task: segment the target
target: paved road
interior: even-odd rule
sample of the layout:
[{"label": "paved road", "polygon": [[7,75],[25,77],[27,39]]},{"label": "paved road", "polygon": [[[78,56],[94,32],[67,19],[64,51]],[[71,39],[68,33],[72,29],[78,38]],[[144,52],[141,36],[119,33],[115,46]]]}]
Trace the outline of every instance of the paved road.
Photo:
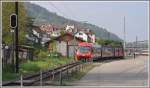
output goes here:
[{"label": "paved road", "polygon": [[146,56],[139,56],[134,59],[133,58],[124,60],[115,61],[107,63],[105,63],[101,65],[97,66],[90,71],[79,81],[74,84],[77,86],[147,86],[148,84],[148,57]]}]

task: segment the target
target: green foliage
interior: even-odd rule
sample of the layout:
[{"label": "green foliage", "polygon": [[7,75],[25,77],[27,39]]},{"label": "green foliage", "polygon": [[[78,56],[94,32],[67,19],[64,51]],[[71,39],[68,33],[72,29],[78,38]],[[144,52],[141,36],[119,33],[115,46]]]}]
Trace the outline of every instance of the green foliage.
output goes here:
[{"label": "green foliage", "polygon": [[38,58],[46,58],[48,56],[48,52],[46,51],[40,50],[38,54]]},{"label": "green foliage", "polygon": [[2,80],[5,80],[3,81],[8,80],[15,79],[19,77],[19,74],[18,74],[13,71],[13,67],[15,66],[9,64],[7,65],[3,68],[2,74],[3,76],[2,75]]},{"label": "green foliage", "polygon": [[8,80],[17,79],[19,78],[19,74],[10,72],[3,72],[2,75],[3,73],[2,80],[4,81]]},{"label": "green foliage", "polygon": [[[2,30],[3,28],[2,33],[3,42],[7,43],[5,44],[10,44],[12,42],[12,38],[10,30],[11,29],[10,26],[10,15],[13,13],[15,13],[15,2],[3,2],[2,7],[2,14],[3,12],[2,17],[2,23],[3,21],[2,26]],[[22,2],[19,2],[19,7],[18,16],[19,14],[18,18],[19,26],[18,28],[19,32],[19,43],[22,43],[20,44],[24,43],[25,35],[25,28],[26,30],[25,25],[25,20],[26,14],[24,13],[26,13]]]},{"label": "green foliage", "polygon": [[61,53],[56,52],[52,52],[48,55],[51,57],[57,57],[58,58],[62,56]]},{"label": "green foliage", "polygon": [[96,42],[101,45],[106,45],[117,46],[121,46],[122,44],[122,42],[120,41],[108,40],[97,38],[96,37]]},{"label": "green foliage", "polygon": [[100,39],[96,38],[96,42],[101,45],[105,45],[105,40],[104,39]]},{"label": "green foliage", "polygon": [[28,61],[28,62],[20,65],[20,71],[21,73],[25,73],[32,72],[30,73],[38,71],[40,69],[35,63]]},{"label": "green foliage", "polygon": [[22,72],[24,74],[37,72],[41,70],[45,70],[52,69],[59,66],[60,65],[66,64],[74,60],[71,58],[63,58],[65,57],[59,58],[54,58],[50,57],[48,58],[42,58],[35,61],[29,61],[20,65],[20,72]]},{"label": "green foliage", "polygon": [[62,29],[60,33],[61,35],[65,34],[65,31]]},{"label": "green foliage", "polygon": [[75,59],[71,58],[61,57],[62,58],[52,57],[48,57],[46,58],[41,58],[37,60],[32,61],[28,61],[24,63],[21,63],[19,67],[20,67],[19,72],[19,73],[17,73],[13,72],[12,67],[12,65],[7,65],[3,70],[3,75],[2,77],[4,77],[1,79],[6,80],[10,80],[19,79],[20,75],[20,73],[24,74],[32,74],[36,72],[39,72],[41,70],[46,70],[55,68],[61,65],[63,65],[71,62]]}]

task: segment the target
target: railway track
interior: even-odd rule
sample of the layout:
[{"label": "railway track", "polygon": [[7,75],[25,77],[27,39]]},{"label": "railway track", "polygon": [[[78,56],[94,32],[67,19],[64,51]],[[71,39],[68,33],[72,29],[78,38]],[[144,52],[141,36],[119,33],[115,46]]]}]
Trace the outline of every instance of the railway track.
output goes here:
[{"label": "railway track", "polygon": [[[22,83],[22,85],[26,86],[30,86],[37,82],[38,82],[45,79],[49,77],[52,77],[57,75],[61,72],[63,72],[67,70],[71,69],[79,65],[83,64],[83,62],[75,62],[61,66],[58,67],[50,70],[45,71],[41,71],[31,75],[25,76],[22,77],[22,81],[20,80],[15,80],[5,83],[3,83],[3,86],[14,86],[21,85],[21,81]],[[42,74],[42,78],[41,80],[41,76]]]}]

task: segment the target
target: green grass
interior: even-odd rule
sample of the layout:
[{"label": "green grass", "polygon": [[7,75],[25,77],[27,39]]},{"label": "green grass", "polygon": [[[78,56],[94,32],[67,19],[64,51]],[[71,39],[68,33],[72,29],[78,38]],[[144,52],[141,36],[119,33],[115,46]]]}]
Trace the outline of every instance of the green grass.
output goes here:
[{"label": "green grass", "polygon": [[58,66],[66,64],[74,60],[72,58],[68,58],[62,57],[64,58],[51,58],[39,59],[35,61],[29,61],[26,63],[21,64],[20,67],[20,72],[22,72],[23,74],[26,73],[24,74],[28,73],[32,73],[37,72],[41,70],[45,70],[52,69]]},{"label": "green grass", "polygon": [[15,73],[13,70],[13,65],[7,65],[7,67],[6,65],[4,69],[3,67],[2,76],[2,80],[6,81],[7,80],[17,79],[19,76],[19,74]]},{"label": "green grass", "polygon": [[70,58],[62,57],[58,58],[54,57],[56,58],[52,57],[48,57],[46,58],[39,59],[32,61],[28,61],[24,63],[20,64],[20,66],[19,73],[17,73],[13,72],[12,67],[11,65],[6,66],[3,70],[3,80],[11,80],[19,78],[19,75],[22,74],[26,75],[27,74],[34,74],[35,72],[39,72],[41,70],[45,71],[44,70],[52,69],[61,65],[67,64],[68,63],[74,60],[72,59],[74,58]]},{"label": "green grass", "polygon": [[20,77],[19,74],[15,73],[5,72],[4,71],[2,75],[4,76],[2,76],[3,80],[2,78],[3,81],[12,80],[18,79]]}]

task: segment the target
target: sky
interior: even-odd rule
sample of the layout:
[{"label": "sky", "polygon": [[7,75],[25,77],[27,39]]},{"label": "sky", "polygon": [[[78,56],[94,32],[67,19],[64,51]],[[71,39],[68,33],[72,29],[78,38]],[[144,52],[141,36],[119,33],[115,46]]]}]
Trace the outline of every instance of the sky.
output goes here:
[{"label": "sky", "polygon": [[142,40],[148,40],[148,35],[149,29],[148,31],[149,21],[149,17],[148,7],[149,5],[147,1],[93,1],[69,1],[53,1],[41,2],[34,1],[30,2],[41,6],[52,12],[56,12],[58,15],[71,19],[78,21],[90,23],[94,24],[100,27],[106,28],[108,31],[113,33],[117,35],[122,39],[124,39],[123,31],[124,29],[124,15],[125,17],[125,23],[126,37],[126,41],[128,42],[132,42],[136,40],[136,36],[137,36],[139,41]]}]

